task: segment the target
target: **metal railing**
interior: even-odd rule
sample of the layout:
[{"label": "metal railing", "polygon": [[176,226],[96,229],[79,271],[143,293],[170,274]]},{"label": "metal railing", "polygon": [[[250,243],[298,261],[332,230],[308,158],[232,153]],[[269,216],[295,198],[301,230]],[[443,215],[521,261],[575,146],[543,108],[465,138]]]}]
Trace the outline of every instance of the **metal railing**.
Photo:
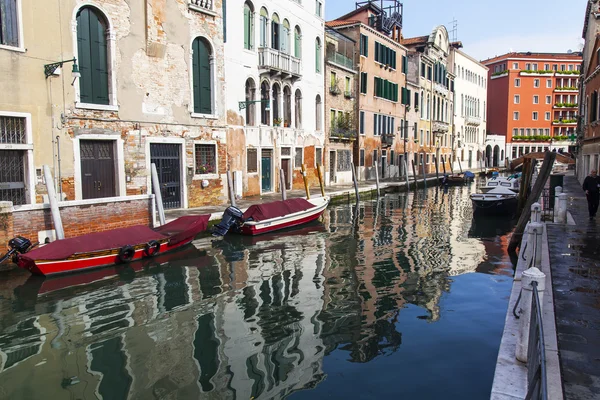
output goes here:
[{"label": "metal railing", "polygon": [[300,69],[301,60],[278,50],[263,47],[258,49],[259,67],[264,68],[270,68],[294,75],[301,76]]},{"label": "metal railing", "polygon": [[547,388],[546,361],[544,337],[541,307],[538,290],[538,283],[534,281],[532,283],[533,290],[530,328],[529,333],[528,356],[528,392],[525,400],[535,399],[542,400],[547,400]]},{"label": "metal railing", "polygon": [[346,68],[350,69],[355,70],[356,66],[355,66],[352,58],[348,57],[343,54],[336,52],[328,52],[327,55],[327,61],[331,62]]},{"label": "metal railing", "polygon": [[356,130],[354,129],[349,129],[341,127],[337,127],[335,126],[330,128],[330,137],[332,138],[349,139],[356,138]]}]

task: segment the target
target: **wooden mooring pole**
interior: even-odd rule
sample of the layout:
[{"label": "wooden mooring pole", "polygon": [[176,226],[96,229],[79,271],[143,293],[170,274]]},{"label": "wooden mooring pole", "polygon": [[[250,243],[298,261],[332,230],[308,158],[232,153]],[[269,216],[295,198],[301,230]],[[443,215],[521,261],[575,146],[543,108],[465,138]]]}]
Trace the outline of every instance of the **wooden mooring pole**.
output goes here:
[{"label": "wooden mooring pole", "polygon": [[410,190],[410,186],[408,174],[408,165],[406,157],[405,156],[404,163],[405,170],[406,188],[408,192]]},{"label": "wooden mooring pole", "polygon": [[443,171],[444,175],[446,175],[446,169],[445,160],[443,156],[441,156],[441,159]]},{"label": "wooden mooring pole", "polygon": [[415,190],[418,186],[417,175],[416,171],[415,164],[414,160],[411,160],[412,165],[413,175],[415,186]]},{"label": "wooden mooring pole", "polygon": [[427,186],[427,182],[425,168],[425,164],[423,161],[421,164],[422,168],[422,172],[423,178],[424,187],[426,190]]},{"label": "wooden mooring pole", "polygon": [[301,171],[303,178],[304,185],[306,193],[306,198],[309,199],[310,199],[310,192],[308,184],[306,168],[306,166],[307,165],[303,164],[301,166]]},{"label": "wooden mooring pole", "polygon": [[355,166],[354,163],[351,163],[352,171],[352,176],[354,185],[356,200],[358,202],[360,201],[358,184],[357,180],[357,176],[358,174]]},{"label": "wooden mooring pole", "polygon": [[435,165],[436,177],[436,178],[439,183],[439,173],[438,160],[436,156],[434,155],[433,157]]},{"label": "wooden mooring pole", "polygon": [[377,160],[374,161],[374,162],[376,178],[376,184],[377,196],[379,199],[380,193],[380,191],[378,167]]},{"label": "wooden mooring pole", "polygon": [[317,169],[320,186],[322,197],[325,197],[325,193],[323,177],[323,168],[321,164],[317,164]]}]

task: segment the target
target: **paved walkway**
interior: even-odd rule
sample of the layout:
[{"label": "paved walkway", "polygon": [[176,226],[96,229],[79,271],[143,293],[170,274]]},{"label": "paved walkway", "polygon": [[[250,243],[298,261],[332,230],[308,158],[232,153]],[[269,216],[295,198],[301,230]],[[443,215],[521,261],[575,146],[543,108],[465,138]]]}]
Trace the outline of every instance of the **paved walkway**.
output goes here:
[{"label": "paved walkway", "polygon": [[565,399],[600,399],[600,216],[595,220],[589,221],[586,200],[580,185],[574,176],[569,175],[564,178],[564,191],[569,197],[568,208],[574,219],[576,225],[560,225],[548,224],[548,235],[550,259],[552,274],[559,351]]}]

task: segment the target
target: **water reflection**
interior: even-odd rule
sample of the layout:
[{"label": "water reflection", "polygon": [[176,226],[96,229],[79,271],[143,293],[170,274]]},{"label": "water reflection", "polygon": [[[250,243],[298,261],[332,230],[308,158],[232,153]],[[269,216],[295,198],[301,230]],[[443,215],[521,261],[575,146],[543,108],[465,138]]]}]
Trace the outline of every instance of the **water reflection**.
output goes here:
[{"label": "water reflection", "polygon": [[315,388],[328,377],[324,361],[341,351],[349,364],[374,363],[378,358],[396,353],[404,346],[412,346],[404,340],[400,321],[404,309],[414,306],[422,310],[413,321],[438,322],[445,315],[440,299],[452,289],[452,277],[478,271],[493,272],[511,271],[509,266],[501,260],[490,267],[488,257],[503,253],[505,240],[499,238],[513,227],[494,222],[472,223],[468,186],[443,191],[435,188],[406,195],[388,195],[377,201],[331,207],[320,222],[295,232],[256,238],[231,237],[211,243],[209,239],[196,241],[197,250],[192,248],[149,265],[133,266],[115,278],[88,284],[85,277],[75,278],[80,286],[63,289],[58,281],[29,280],[25,285],[15,277],[13,290],[0,290],[0,398],[102,398],[106,399],[197,398],[210,394],[216,398],[283,398],[295,392]]}]

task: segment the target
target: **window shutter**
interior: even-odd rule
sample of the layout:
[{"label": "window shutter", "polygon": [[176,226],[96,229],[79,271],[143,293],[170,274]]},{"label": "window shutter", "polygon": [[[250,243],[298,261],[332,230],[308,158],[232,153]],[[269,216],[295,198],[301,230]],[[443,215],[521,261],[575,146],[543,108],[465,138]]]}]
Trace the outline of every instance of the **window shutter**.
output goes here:
[{"label": "window shutter", "polygon": [[295,33],[295,57],[300,58],[301,58],[300,37],[300,36],[296,30]]},{"label": "window shutter", "polygon": [[91,54],[90,25],[89,16],[90,10],[87,8],[82,8],[77,15],[77,31],[78,53],[78,60],[81,76],[79,79],[80,95],[80,101],[84,103],[92,103],[92,81],[93,71],[91,63]]},{"label": "window shutter", "polygon": [[98,15],[91,8],[83,8],[80,12],[77,18],[77,23],[78,49],[80,52],[80,64],[83,68],[81,70],[82,76],[80,82],[80,101],[96,104],[109,104],[108,83],[108,68],[106,34],[106,28]]},{"label": "window shutter", "polygon": [[407,90],[407,105],[410,106],[411,106],[411,97],[412,95],[411,90]]},{"label": "window shutter", "polygon": [[244,7],[244,48],[249,50],[250,46],[250,39],[249,35],[250,25],[250,10],[246,4]]},{"label": "window shutter", "polygon": [[359,115],[359,131],[361,134],[364,133],[364,126],[365,120],[364,122],[365,116],[364,111],[361,111]]},{"label": "window shutter", "polygon": [[407,58],[406,56],[402,56],[402,72],[406,74],[407,72]]}]

